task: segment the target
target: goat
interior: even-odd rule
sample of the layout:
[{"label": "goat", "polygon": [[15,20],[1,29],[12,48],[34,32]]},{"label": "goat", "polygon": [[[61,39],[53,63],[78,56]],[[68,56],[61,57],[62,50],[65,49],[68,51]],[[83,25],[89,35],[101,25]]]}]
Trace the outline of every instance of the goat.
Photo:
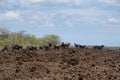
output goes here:
[{"label": "goat", "polygon": [[50,43],[47,45],[51,48],[53,45]]},{"label": "goat", "polygon": [[70,44],[71,43],[66,43],[66,45],[63,41],[62,44],[60,46],[63,48],[69,48]]},{"label": "goat", "polygon": [[79,45],[79,48],[85,49],[86,47],[86,45]]},{"label": "goat", "polygon": [[49,50],[50,47],[48,46],[43,46],[45,50]]},{"label": "goat", "polygon": [[39,49],[44,49],[44,47],[43,46],[39,46]]},{"label": "goat", "polygon": [[97,45],[92,47],[95,49],[99,49],[99,50],[103,49],[104,45],[98,46]]},{"label": "goat", "polygon": [[17,45],[12,46],[12,50],[18,50],[23,49],[23,47],[19,45],[15,44]]},{"label": "goat", "polygon": [[75,48],[78,48],[79,46],[79,44],[74,43]]},{"label": "goat", "polygon": [[55,45],[53,46],[55,50],[59,50],[60,46],[57,46]]}]

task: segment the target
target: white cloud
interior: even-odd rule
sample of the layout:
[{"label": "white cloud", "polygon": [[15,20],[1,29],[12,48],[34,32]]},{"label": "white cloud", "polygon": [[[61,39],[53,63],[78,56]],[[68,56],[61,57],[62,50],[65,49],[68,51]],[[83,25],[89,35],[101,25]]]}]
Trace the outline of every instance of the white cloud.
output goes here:
[{"label": "white cloud", "polygon": [[84,2],[90,1],[88,0],[53,0],[50,2],[62,3],[70,4],[71,6],[71,4],[75,5],[79,5],[83,3]]},{"label": "white cloud", "polygon": [[65,23],[66,26],[71,27],[73,26],[73,24],[70,20],[66,20]]},{"label": "white cloud", "polygon": [[65,9],[57,11],[57,13],[60,13],[65,15],[74,16],[78,16],[76,15],[83,16],[101,16],[109,14],[107,13],[109,12],[95,7],[89,7],[91,8],[87,8],[75,9]]},{"label": "white cloud", "polygon": [[45,3],[56,4],[65,4],[72,5],[70,4],[75,5],[79,5],[83,3],[84,2],[90,1],[88,0],[20,0],[20,3],[25,6],[29,6],[37,4]]},{"label": "white cloud", "polygon": [[69,3],[71,1],[69,0],[54,0],[50,2],[62,3]]},{"label": "white cloud", "polygon": [[20,0],[23,2],[27,2],[30,3],[28,2],[33,3],[40,3],[48,1],[46,0]]},{"label": "white cloud", "polygon": [[[31,15],[27,16],[29,19],[30,20],[25,23],[27,23],[31,26],[42,27],[55,27],[55,22],[54,24],[53,18],[56,14],[52,12],[50,13],[42,12],[38,12],[40,13],[29,14]],[[30,13],[30,12],[29,11],[29,13]],[[31,16],[33,17],[30,17]]]},{"label": "white cloud", "polygon": [[28,24],[29,26],[38,27],[55,27],[55,24],[53,22],[47,21],[46,21],[43,23],[42,24],[38,22],[36,22],[33,20],[29,21],[28,20]]},{"label": "white cloud", "polygon": [[86,1],[87,0],[73,0],[76,5],[80,5],[82,3]]},{"label": "white cloud", "polygon": [[34,20],[39,20],[39,16],[37,15],[33,15],[32,18]]},{"label": "white cloud", "polygon": [[99,0],[99,2],[106,3],[108,4],[120,6],[120,0]]},{"label": "white cloud", "polygon": [[49,14],[49,17],[52,18],[57,15],[56,14],[56,13],[53,12]]},{"label": "white cloud", "polygon": [[107,22],[109,24],[115,24],[119,23],[119,20],[114,17],[110,17],[112,16],[108,17]]},{"label": "white cloud", "polygon": [[47,0],[29,0],[34,3],[35,1],[35,3],[38,2],[45,2]]},{"label": "white cloud", "polygon": [[113,3],[115,1],[113,0],[98,0],[101,2],[109,3]]},{"label": "white cloud", "polygon": [[2,16],[7,19],[18,19],[20,17],[20,13],[17,11],[7,11],[4,13],[2,13]]}]

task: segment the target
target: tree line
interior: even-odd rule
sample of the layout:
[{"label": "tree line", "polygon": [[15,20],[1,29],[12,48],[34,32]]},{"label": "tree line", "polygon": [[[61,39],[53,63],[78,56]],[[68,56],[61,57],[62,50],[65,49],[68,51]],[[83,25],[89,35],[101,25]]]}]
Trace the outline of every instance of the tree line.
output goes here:
[{"label": "tree line", "polygon": [[6,46],[6,45],[11,47],[12,46],[17,44],[23,46],[24,47],[33,45],[31,46],[39,46],[48,45],[50,43],[54,45],[56,45],[61,43],[60,38],[59,36],[54,34],[44,35],[43,37],[39,38],[34,35],[28,33],[24,30],[23,30],[16,32],[12,32],[9,30],[5,28],[0,28],[0,49],[5,46]]}]

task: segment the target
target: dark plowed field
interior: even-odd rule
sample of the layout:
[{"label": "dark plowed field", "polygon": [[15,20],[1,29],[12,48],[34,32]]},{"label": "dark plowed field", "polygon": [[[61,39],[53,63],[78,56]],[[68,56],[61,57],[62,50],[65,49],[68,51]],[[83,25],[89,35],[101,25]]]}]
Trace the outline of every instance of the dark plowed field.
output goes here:
[{"label": "dark plowed field", "polygon": [[69,48],[71,49],[67,49],[53,50],[55,49],[47,50],[38,50],[32,51],[28,50],[12,51],[8,51],[0,52],[0,80],[120,80],[120,51],[105,50],[81,49],[77,49]]}]

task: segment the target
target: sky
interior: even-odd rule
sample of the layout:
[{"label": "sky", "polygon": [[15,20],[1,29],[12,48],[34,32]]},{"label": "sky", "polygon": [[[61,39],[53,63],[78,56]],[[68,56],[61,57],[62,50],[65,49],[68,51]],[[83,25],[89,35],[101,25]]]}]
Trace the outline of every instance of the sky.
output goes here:
[{"label": "sky", "polygon": [[24,30],[31,34],[36,35],[34,36],[40,37],[44,36],[46,34],[55,34],[60,36],[61,41],[68,42],[72,43],[70,44],[76,43],[88,45],[103,45],[101,44],[108,46],[120,46],[120,0],[0,0],[0,27],[9,29],[9,30],[13,31],[17,31]]}]

